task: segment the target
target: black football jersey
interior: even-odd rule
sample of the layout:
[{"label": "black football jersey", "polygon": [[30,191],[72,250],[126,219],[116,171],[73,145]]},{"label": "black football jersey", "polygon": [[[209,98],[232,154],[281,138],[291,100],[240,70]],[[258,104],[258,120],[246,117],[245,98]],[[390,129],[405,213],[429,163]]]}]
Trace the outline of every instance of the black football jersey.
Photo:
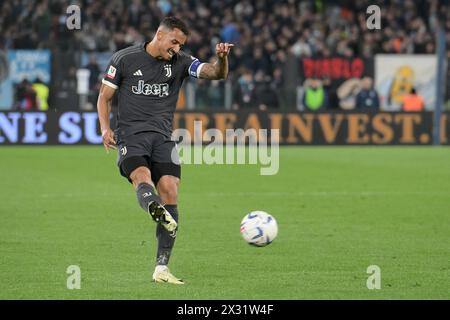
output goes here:
[{"label": "black football jersey", "polygon": [[202,64],[198,59],[180,51],[169,61],[155,58],[146,52],[145,47],[147,43],[129,47],[115,53],[112,57],[102,82],[118,91],[118,105],[116,134],[124,136],[143,131],[157,131],[170,138],[172,131],[172,123],[179,92],[184,79],[189,75],[198,78]]}]

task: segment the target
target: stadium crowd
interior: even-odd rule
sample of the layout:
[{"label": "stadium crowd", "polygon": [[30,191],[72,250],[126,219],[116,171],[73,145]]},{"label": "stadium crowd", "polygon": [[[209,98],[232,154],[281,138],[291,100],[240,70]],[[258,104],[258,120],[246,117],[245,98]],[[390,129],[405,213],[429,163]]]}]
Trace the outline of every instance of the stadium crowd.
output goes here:
[{"label": "stadium crowd", "polygon": [[[238,108],[251,107],[274,108],[295,103],[295,87],[305,84],[298,71],[297,60],[306,57],[356,57],[369,58],[378,53],[435,53],[435,29],[438,17],[445,22],[447,40],[450,44],[450,1],[428,0],[331,1],[261,0],[103,0],[84,0],[76,2],[81,8],[82,29],[74,32],[66,28],[66,8],[74,1],[62,0],[46,0],[36,1],[14,0],[3,2],[0,9],[0,50],[47,48],[57,51],[85,51],[89,52],[108,51],[113,52],[152,37],[161,19],[168,15],[175,15],[185,20],[191,28],[191,34],[185,50],[203,61],[209,61],[214,58],[214,46],[219,41],[235,43],[230,59],[230,78],[233,85],[233,107]],[[205,104],[221,107],[220,84],[207,85],[200,80],[197,85],[199,93],[205,92]],[[367,19],[366,8],[374,3],[382,9],[381,30],[368,30],[366,23]],[[327,86],[327,79],[319,79],[311,84],[330,90]],[[448,68],[446,98],[450,101],[450,68]],[[334,99],[331,95],[324,106],[335,107]],[[450,48],[446,54],[450,58]]]}]

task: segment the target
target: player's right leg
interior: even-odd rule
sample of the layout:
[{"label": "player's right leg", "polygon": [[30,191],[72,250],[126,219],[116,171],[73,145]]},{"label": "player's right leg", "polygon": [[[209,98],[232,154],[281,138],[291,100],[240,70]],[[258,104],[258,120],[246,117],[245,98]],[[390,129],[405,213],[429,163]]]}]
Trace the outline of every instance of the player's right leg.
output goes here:
[{"label": "player's right leg", "polygon": [[[177,222],[172,216],[164,207],[161,200],[156,191],[151,180],[151,174],[149,168],[143,165],[143,161],[147,161],[142,157],[134,157],[124,161],[123,167],[137,167],[131,170],[129,177],[135,188],[139,204],[145,211],[149,213],[153,220],[160,224],[170,232],[176,232],[177,226]],[[144,159],[142,161],[138,158]]]}]

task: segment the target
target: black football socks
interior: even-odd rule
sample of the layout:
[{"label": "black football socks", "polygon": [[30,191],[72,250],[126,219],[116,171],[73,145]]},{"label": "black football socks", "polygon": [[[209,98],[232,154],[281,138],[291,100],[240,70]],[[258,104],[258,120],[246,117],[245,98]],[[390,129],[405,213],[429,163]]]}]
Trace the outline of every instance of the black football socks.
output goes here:
[{"label": "black football socks", "polygon": [[[167,231],[165,227],[161,224],[157,224],[156,231],[156,236],[158,244],[156,263],[158,265],[167,265],[171,254],[172,249],[174,245],[176,236],[176,231],[172,232]],[[162,204],[161,200],[155,190],[153,186],[147,183],[142,183],[137,186],[136,192],[138,201],[141,207],[148,213],[148,209],[149,203],[154,201],[160,204]],[[174,220],[178,222],[178,212],[177,205],[164,205],[165,209],[171,214]]]},{"label": "black football socks", "polygon": [[160,204],[161,204],[161,200],[157,193],[156,192],[153,186],[147,183],[143,183],[139,184],[136,190],[137,198],[140,205],[148,214],[148,209],[149,203],[155,201]]},{"label": "black football socks", "polygon": [[[170,232],[165,229],[162,225],[158,224],[156,230],[156,236],[158,244],[156,263],[158,265],[167,265],[171,254],[172,248],[173,248],[176,236],[176,232]],[[178,212],[177,205],[165,205],[166,210],[171,214],[174,220],[178,222]]]}]

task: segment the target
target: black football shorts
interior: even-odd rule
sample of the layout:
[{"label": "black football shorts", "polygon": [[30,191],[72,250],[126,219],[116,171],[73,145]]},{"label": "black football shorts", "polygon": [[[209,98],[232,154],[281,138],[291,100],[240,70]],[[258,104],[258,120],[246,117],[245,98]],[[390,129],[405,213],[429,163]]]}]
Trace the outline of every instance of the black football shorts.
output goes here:
[{"label": "black football shorts", "polygon": [[131,182],[130,175],[135,169],[141,166],[145,166],[149,168],[151,173],[153,183],[156,185],[161,177],[165,175],[170,175],[181,178],[181,169],[175,142],[158,132],[149,131],[145,131],[123,137],[117,137],[118,155],[117,163],[120,170],[121,175],[125,177]]}]

